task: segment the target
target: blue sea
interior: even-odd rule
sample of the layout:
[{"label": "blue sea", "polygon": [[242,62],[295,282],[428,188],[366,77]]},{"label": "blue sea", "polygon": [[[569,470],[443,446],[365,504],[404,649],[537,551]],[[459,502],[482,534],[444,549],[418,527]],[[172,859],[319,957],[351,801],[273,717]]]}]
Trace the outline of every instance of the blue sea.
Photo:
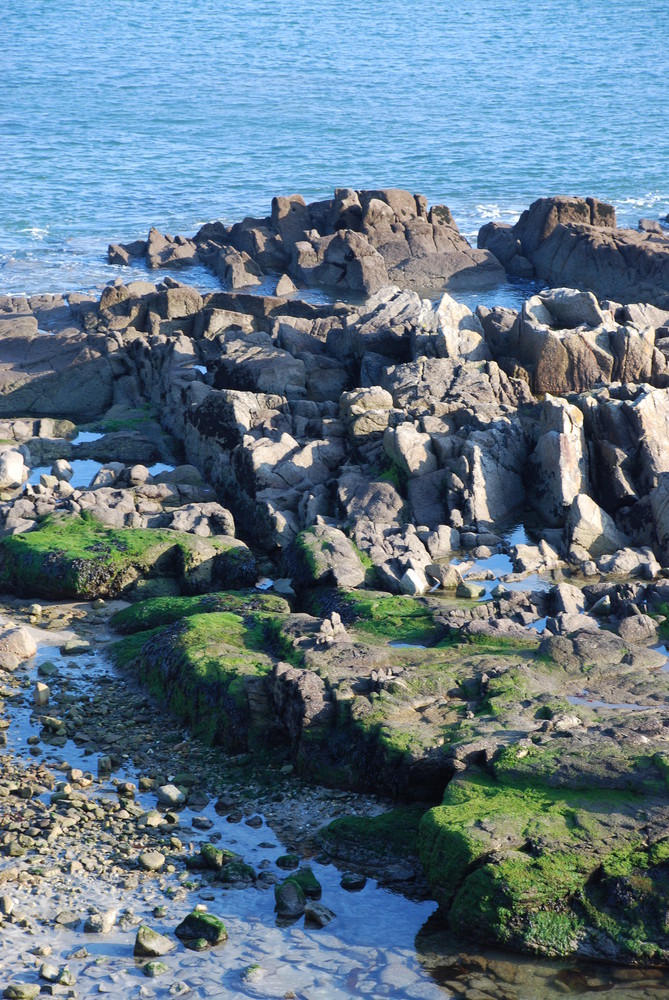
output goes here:
[{"label": "blue sea", "polygon": [[88,288],[112,280],[119,272],[104,262],[107,243],[144,236],[152,224],[168,232],[192,233],[204,221],[267,214],[272,195],[300,192],[309,200],[328,196],[336,186],[404,186],[450,206],[462,231],[473,240],[480,225],[491,218],[512,221],[536,196],[559,193],[592,195],[615,203],[622,223],[635,224],[641,216],[657,218],[669,212],[669,97],[665,53],[669,35],[669,0],[535,0],[530,5],[511,0],[316,0],[238,0],[233,5],[219,0],[3,0],[0,57],[0,292],[57,291]]}]

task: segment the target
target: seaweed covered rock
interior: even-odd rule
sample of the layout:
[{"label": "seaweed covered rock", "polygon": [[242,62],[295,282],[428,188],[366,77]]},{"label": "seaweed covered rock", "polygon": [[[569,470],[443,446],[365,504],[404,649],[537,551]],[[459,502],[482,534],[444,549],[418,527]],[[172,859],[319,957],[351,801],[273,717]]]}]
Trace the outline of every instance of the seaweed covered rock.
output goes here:
[{"label": "seaweed covered rock", "polygon": [[114,653],[118,663],[135,662],[140,677],[149,690],[191,727],[195,735],[208,743],[219,743],[237,750],[245,750],[256,732],[269,742],[273,722],[263,684],[257,685],[272,669],[274,661],[269,652],[280,627],[280,618],[253,612],[243,616],[223,611],[190,615],[170,626],[133,634],[116,645]]},{"label": "seaweed covered rock", "polygon": [[669,899],[669,876],[667,872],[669,801],[665,784],[666,758],[621,751],[610,760],[605,746],[584,742],[574,751],[540,747],[512,747],[500,754],[491,774],[473,772],[454,779],[446,789],[443,804],[427,812],[420,823],[420,854],[433,888],[455,932],[483,941],[549,956],[578,954],[630,963],[668,961],[669,941],[665,916]]},{"label": "seaweed covered rock", "polygon": [[352,588],[359,586],[365,579],[365,569],[354,545],[341,530],[323,523],[319,523],[297,535],[293,546],[296,576],[299,581],[306,585],[315,584]]},{"label": "seaweed covered rock", "polygon": [[175,934],[186,946],[198,950],[203,950],[202,943],[206,946],[212,946],[227,940],[228,934],[224,923],[220,918],[205,912],[195,910],[187,915],[175,929]]},{"label": "seaweed covered rock", "polygon": [[55,515],[46,517],[35,529],[0,541],[0,583],[4,590],[23,595],[36,595],[55,598],[93,598],[115,596],[128,590],[137,580],[147,577],[172,577],[187,592],[205,591],[217,586],[247,586],[255,580],[255,560],[244,543],[226,536],[215,536],[205,542],[196,536],[167,530],[109,528],[85,512],[81,515]]}]

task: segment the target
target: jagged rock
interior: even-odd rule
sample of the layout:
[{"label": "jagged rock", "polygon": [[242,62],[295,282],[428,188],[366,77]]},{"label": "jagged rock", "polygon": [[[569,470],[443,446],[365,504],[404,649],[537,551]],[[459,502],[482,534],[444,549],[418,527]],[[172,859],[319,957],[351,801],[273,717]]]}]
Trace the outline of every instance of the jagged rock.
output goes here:
[{"label": "jagged rock", "polygon": [[491,360],[491,352],[485,340],[483,328],[479,319],[466,305],[459,303],[445,292],[441,299],[435,313],[436,327],[436,356],[464,359],[471,361]]},{"label": "jagged rock", "polygon": [[626,545],[627,539],[617,528],[612,518],[586,494],[580,494],[574,498],[568,517],[566,528],[571,545],[585,549],[591,556],[596,557],[616,552]]},{"label": "jagged rock", "polygon": [[147,250],[147,241],[141,240],[137,240],[124,244],[110,244],[108,248],[108,261],[110,264],[125,265],[129,264],[132,258],[145,257]]},{"label": "jagged rock", "polygon": [[216,389],[235,389],[247,391],[284,394],[292,397],[305,395],[306,376],[304,362],[275,347],[268,334],[261,332],[252,333],[241,338],[235,329],[222,333],[219,337],[221,352],[215,365],[214,384]]},{"label": "jagged rock", "polygon": [[273,671],[272,680],[272,697],[278,718],[290,737],[293,746],[298,746],[303,728],[326,725],[333,719],[333,704],[326,695],[325,685],[322,679],[312,671],[295,668],[285,663],[278,663]]},{"label": "jagged rock", "polygon": [[575,615],[584,611],[586,606],[586,601],[583,593],[581,589],[575,586],[565,583],[560,583],[551,589],[550,594],[553,613],[557,615],[561,613],[566,613],[570,615]]},{"label": "jagged rock", "polygon": [[175,948],[175,943],[165,936],[155,931],[143,923],[138,929],[133,953],[135,957],[161,957],[167,954]]},{"label": "jagged rock", "polygon": [[347,589],[356,587],[363,583],[365,578],[365,570],[353,544],[341,530],[323,523],[318,523],[297,536],[294,544],[298,576],[307,583],[333,585]]},{"label": "jagged rock", "polygon": [[436,560],[447,557],[453,552],[457,552],[460,547],[460,533],[454,528],[449,527],[445,525],[439,525],[435,530],[430,532],[424,540],[428,551],[431,557]]},{"label": "jagged rock", "polygon": [[195,242],[181,236],[173,237],[161,234],[156,228],[151,228],[147,239],[146,258],[148,267],[152,269],[161,268],[180,268],[194,265],[200,263]]},{"label": "jagged rock", "polygon": [[518,544],[512,547],[511,554],[514,571],[521,573],[532,573],[557,568],[561,563],[559,555],[544,539],[537,545]]},{"label": "jagged rock", "polygon": [[222,251],[219,263],[219,276],[233,289],[242,288],[261,284],[264,276],[260,268],[246,252],[242,251],[231,250],[226,253]]},{"label": "jagged rock", "polygon": [[[551,197],[536,200],[511,229],[490,223],[479,232],[478,246],[490,248],[512,273],[519,273],[517,264],[530,261],[535,275],[549,284],[591,289],[599,298],[610,298],[620,302],[647,301],[666,308],[669,303],[669,239],[662,233],[616,228],[615,209],[592,198]],[[526,269],[525,276],[532,276]]]},{"label": "jagged rock", "polygon": [[399,583],[401,592],[411,596],[421,596],[426,593],[430,586],[424,572],[420,570],[409,568],[400,579]]},{"label": "jagged rock", "polygon": [[283,274],[277,283],[275,294],[281,296],[286,296],[294,294],[297,290],[297,287],[287,274]]},{"label": "jagged rock", "polygon": [[383,445],[387,456],[393,462],[405,473],[410,476],[421,476],[437,471],[437,460],[432,449],[430,435],[421,433],[412,423],[400,423],[396,428],[387,428],[384,434]]},{"label": "jagged rock", "polygon": [[531,484],[527,499],[551,527],[564,524],[567,513],[576,496],[583,492],[588,482],[587,452],[583,427],[584,419],[580,410],[566,401],[549,397],[541,404],[537,444],[529,459]]}]

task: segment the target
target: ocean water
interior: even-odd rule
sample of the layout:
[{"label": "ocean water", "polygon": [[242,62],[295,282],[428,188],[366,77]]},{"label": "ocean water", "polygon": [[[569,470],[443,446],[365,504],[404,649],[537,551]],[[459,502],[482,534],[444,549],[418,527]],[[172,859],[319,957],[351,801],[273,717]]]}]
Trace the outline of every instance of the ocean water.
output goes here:
[{"label": "ocean water", "polygon": [[641,8],[631,0],[538,0],[526,5],[513,0],[335,0],[258,0],[174,2],[170,0],[3,0],[0,57],[0,292],[82,289],[111,280],[120,272],[104,263],[107,242],[145,236],[151,224],[169,232],[191,233],[204,221],[267,213],[273,195],[300,192],[308,199],[328,196],[336,186],[409,188],[450,206],[462,230],[471,238],[487,219],[513,220],[534,197],[558,193],[593,195],[616,204],[621,222],[635,224],[640,216],[660,217],[669,211],[668,143],[669,96],[663,52],[669,35],[668,0],[648,0]]}]

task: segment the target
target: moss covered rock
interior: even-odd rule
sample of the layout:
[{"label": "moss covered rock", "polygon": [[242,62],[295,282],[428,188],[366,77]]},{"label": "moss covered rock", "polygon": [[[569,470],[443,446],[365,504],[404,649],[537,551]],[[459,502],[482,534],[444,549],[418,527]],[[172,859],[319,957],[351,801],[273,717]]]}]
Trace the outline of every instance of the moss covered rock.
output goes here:
[{"label": "moss covered rock", "polygon": [[231,591],[192,596],[174,596],[158,597],[142,601],[115,613],[109,622],[116,632],[127,635],[172,624],[192,615],[226,611],[241,614],[253,611],[258,611],[275,614],[286,614],[290,612],[290,605],[281,596],[249,591]]},{"label": "moss covered rock", "polygon": [[177,579],[186,592],[211,589],[211,585],[238,587],[247,586],[255,580],[255,560],[246,546],[238,540],[222,536],[208,539],[205,547],[197,536],[164,529],[118,529],[107,527],[85,512],[81,515],[47,516],[35,530],[0,540],[0,586],[6,591],[23,595],[36,595],[52,598],[71,598],[88,599],[120,595],[143,577],[169,577]]},{"label": "moss covered rock", "polygon": [[340,529],[324,524],[318,524],[301,532],[296,536],[287,564],[287,573],[294,578],[300,586],[319,585],[352,588],[359,586],[365,582],[366,570],[354,544]]},{"label": "moss covered rock", "polygon": [[177,926],[174,933],[187,946],[197,945],[195,950],[202,950],[199,942],[204,942],[209,946],[217,944],[227,940],[228,934],[224,923],[220,918],[205,912],[193,911]]},{"label": "moss covered rock", "polygon": [[115,644],[112,653],[119,664],[134,662],[140,677],[150,690],[190,727],[195,735],[210,744],[221,744],[233,749],[247,749],[258,733],[267,740],[274,721],[264,698],[249,697],[249,689],[270,672],[275,661],[271,653],[279,624],[272,617],[255,612],[244,617],[228,612],[191,615],[171,626],[134,634]]},{"label": "moss covered rock", "polygon": [[[562,785],[544,783],[541,765],[535,772],[526,764],[525,776],[502,765],[497,777],[478,772],[454,779],[446,789],[443,804],[428,811],[420,822],[420,855],[435,893],[456,932],[481,940],[550,956],[585,954],[628,962],[665,961],[669,958],[669,928],[665,920],[669,902],[669,869],[664,862],[669,804],[659,768],[642,758],[636,788],[586,786],[582,776]],[[636,760],[628,758],[628,767],[633,773]],[[562,781],[569,781],[567,768]]]}]

